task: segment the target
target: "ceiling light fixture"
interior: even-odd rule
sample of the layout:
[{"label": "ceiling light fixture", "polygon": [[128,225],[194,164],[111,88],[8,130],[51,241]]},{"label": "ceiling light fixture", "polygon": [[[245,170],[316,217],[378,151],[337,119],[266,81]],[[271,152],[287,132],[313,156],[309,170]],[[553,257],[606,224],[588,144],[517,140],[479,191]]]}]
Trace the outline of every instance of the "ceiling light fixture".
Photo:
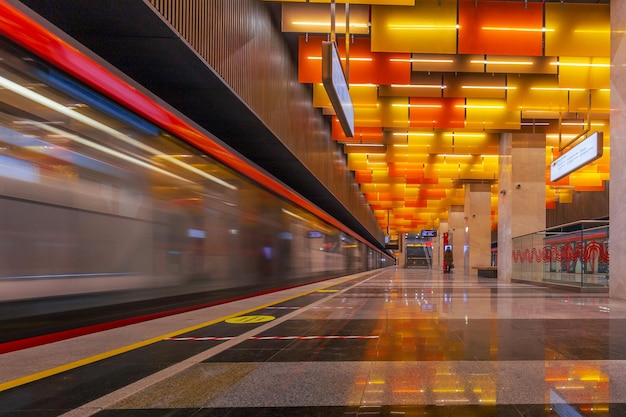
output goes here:
[{"label": "ceiling light fixture", "polygon": [[556,61],[557,62],[551,62],[550,65],[560,66],[567,67],[591,67],[608,68],[612,67],[610,63],[572,63]]},{"label": "ceiling light fixture", "polygon": [[435,133],[427,132],[395,132],[391,135],[396,136],[409,136],[428,137],[433,137]]},{"label": "ceiling light fixture", "polygon": [[443,89],[448,88],[444,85],[439,85],[419,84],[409,84],[405,85],[393,84],[389,87],[396,88],[424,88],[439,89]]},{"label": "ceiling light fixture", "polygon": [[[311,22],[303,21],[294,21],[290,24],[298,26],[314,26],[326,28],[330,28],[330,22],[310,21]],[[350,28],[367,28],[369,24],[365,23],[350,23]],[[336,28],[345,28],[345,23],[336,22]]]},{"label": "ceiling light fixture", "polygon": [[452,59],[438,59],[406,58],[391,58],[390,61],[393,62],[400,62],[421,63],[453,63],[456,62]]},{"label": "ceiling light fixture", "polygon": [[585,91],[585,89],[583,88],[577,88],[557,87],[531,87],[531,90],[540,91]]},{"label": "ceiling light fixture", "polygon": [[501,89],[508,90],[514,90],[518,87],[502,86],[489,86],[469,85],[465,85],[460,88],[465,89],[486,89],[503,90]]},{"label": "ceiling light fixture", "polygon": [[444,107],[440,104],[410,104],[406,105],[402,104],[394,104],[391,106],[395,107],[399,107],[418,108],[441,108]]},{"label": "ceiling light fixture", "polygon": [[404,24],[392,24],[387,27],[391,30],[420,30],[418,31],[427,30],[456,30],[460,28],[459,24],[455,25],[447,25],[443,26],[439,25],[426,25]]},{"label": "ceiling light fixture", "polygon": [[483,25],[482,30],[501,31],[505,31],[528,32],[554,32],[554,29],[542,28],[533,28],[511,27],[496,27],[484,26]]},{"label": "ceiling light fixture", "polygon": [[457,105],[454,107],[458,108],[473,109],[502,109],[506,108],[502,105]]},{"label": "ceiling light fixture", "polygon": [[532,65],[535,63],[532,61],[498,61],[478,60],[471,60],[470,62],[473,64],[497,65]]}]

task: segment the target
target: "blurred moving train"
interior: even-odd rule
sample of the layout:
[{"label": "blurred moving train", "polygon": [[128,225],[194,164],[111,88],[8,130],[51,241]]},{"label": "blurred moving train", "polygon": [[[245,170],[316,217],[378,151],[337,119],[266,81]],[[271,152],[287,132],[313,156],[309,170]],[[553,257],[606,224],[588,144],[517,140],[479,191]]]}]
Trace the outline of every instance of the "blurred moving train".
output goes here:
[{"label": "blurred moving train", "polygon": [[[229,290],[238,295],[295,285],[320,279],[383,267],[394,262],[388,254],[347,229],[301,197],[171,111],[55,38],[40,39],[48,34],[5,6],[0,7],[5,22],[16,22],[29,27],[2,28],[5,38],[0,39],[0,309],[4,308],[3,319],[183,294]],[[30,52],[27,42],[75,66],[71,70],[107,88],[115,88],[118,96],[126,94],[129,102],[139,102],[144,111],[162,120],[151,120],[106,97],[41,57],[41,50]],[[18,310],[5,308],[16,300],[27,300]],[[9,32],[21,35],[20,46],[7,38]],[[41,303],[41,299],[56,300],[62,297],[65,302]],[[234,161],[229,168],[223,161]]]}]

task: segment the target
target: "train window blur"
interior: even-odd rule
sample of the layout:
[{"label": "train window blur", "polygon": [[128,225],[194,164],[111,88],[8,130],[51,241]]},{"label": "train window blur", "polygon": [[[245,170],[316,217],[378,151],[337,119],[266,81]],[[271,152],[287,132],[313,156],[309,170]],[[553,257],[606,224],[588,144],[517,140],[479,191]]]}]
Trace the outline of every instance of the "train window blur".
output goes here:
[{"label": "train window blur", "polygon": [[0,248],[0,300],[118,291],[129,299],[131,289],[139,290],[132,297],[156,297],[148,290],[166,288],[168,295],[229,288],[272,288],[381,267],[384,263],[382,255],[302,209],[277,196],[150,123],[9,44],[0,42],[0,203],[2,207],[2,238]]}]

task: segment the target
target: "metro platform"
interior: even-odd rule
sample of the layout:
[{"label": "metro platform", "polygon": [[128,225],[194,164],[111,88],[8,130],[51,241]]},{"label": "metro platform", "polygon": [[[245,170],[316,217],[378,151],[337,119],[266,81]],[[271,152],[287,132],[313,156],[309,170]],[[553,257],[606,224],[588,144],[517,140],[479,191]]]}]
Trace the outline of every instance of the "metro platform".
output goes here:
[{"label": "metro platform", "polygon": [[626,409],[626,301],[611,299],[605,294],[576,293],[455,273],[445,274],[437,270],[389,267],[272,293],[0,355],[0,416],[471,416],[624,416]]}]

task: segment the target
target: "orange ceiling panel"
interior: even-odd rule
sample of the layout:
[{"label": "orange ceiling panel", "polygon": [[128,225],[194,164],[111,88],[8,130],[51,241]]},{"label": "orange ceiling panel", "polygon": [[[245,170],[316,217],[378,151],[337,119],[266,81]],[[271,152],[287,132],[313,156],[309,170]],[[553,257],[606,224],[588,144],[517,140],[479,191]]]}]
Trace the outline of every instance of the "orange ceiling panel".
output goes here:
[{"label": "orange ceiling panel", "polygon": [[419,192],[419,198],[422,199],[431,199],[435,200],[442,199],[446,198],[446,190],[442,189],[421,189]]},{"label": "orange ceiling panel", "polygon": [[[369,38],[356,37],[349,47],[349,84],[410,84],[411,75],[410,54],[371,52]],[[298,78],[300,83],[321,83],[321,44],[329,38],[325,36],[308,36],[310,37],[300,36],[298,51]],[[345,71],[346,63],[346,48],[343,38],[337,37],[337,43],[339,52]]]},{"label": "orange ceiling panel", "polygon": [[[350,75],[349,80],[350,84],[365,84],[369,83],[378,84],[409,84],[411,75],[410,54],[378,52],[371,52],[371,38],[356,37],[349,47],[350,65]],[[340,56],[345,57],[345,41],[338,39],[338,47]]]},{"label": "orange ceiling panel", "polygon": [[404,205],[408,208],[425,208],[429,205],[428,204],[427,200],[424,200],[417,199],[413,200],[407,200]]},{"label": "orange ceiling panel", "polygon": [[354,137],[350,138],[346,137],[343,129],[337,117],[333,115],[332,120],[332,139],[336,141],[350,141],[371,142],[382,142],[382,127],[364,127],[356,126],[354,130]]},{"label": "orange ceiling panel", "polygon": [[462,98],[426,98],[410,97],[409,104],[409,127],[415,127],[438,128],[462,128],[465,124],[465,111],[463,107],[465,100]]},{"label": "orange ceiling panel", "polygon": [[459,39],[458,52],[462,54],[487,54],[541,56],[543,52],[543,4],[531,2],[522,2],[459,0]]},{"label": "orange ceiling panel", "polygon": [[389,210],[393,209],[393,205],[392,202],[388,201],[390,202],[383,202],[371,203],[370,206],[371,206],[373,210]]},{"label": "orange ceiling panel", "polygon": [[433,176],[429,177],[425,176],[424,178],[412,178],[410,177],[405,179],[405,181],[407,185],[411,184],[415,185],[416,184],[438,184],[439,178],[438,180],[438,176]]},{"label": "orange ceiling panel", "polygon": [[372,174],[370,170],[356,170],[355,173],[355,181],[360,184],[367,183],[372,183],[373,179],[372,178]]},{"label": "orange ceiling panel", "polygon": [[301,83],[322,83],[321,68],[322,70],[321,57],[321,42],[327,40],[328,38],[324,36],[311,36],[307,38],[304,36],[300,36],[298,46],[298,81]]},{"label": "orange ceiling panel", "polygon": [[424,171],[421,165],[417,166],[413,166],[406,164],[399,163],[393,162],[389,162],[389,177],[394,178],[411,178],[420,179],[424,178]]}]

